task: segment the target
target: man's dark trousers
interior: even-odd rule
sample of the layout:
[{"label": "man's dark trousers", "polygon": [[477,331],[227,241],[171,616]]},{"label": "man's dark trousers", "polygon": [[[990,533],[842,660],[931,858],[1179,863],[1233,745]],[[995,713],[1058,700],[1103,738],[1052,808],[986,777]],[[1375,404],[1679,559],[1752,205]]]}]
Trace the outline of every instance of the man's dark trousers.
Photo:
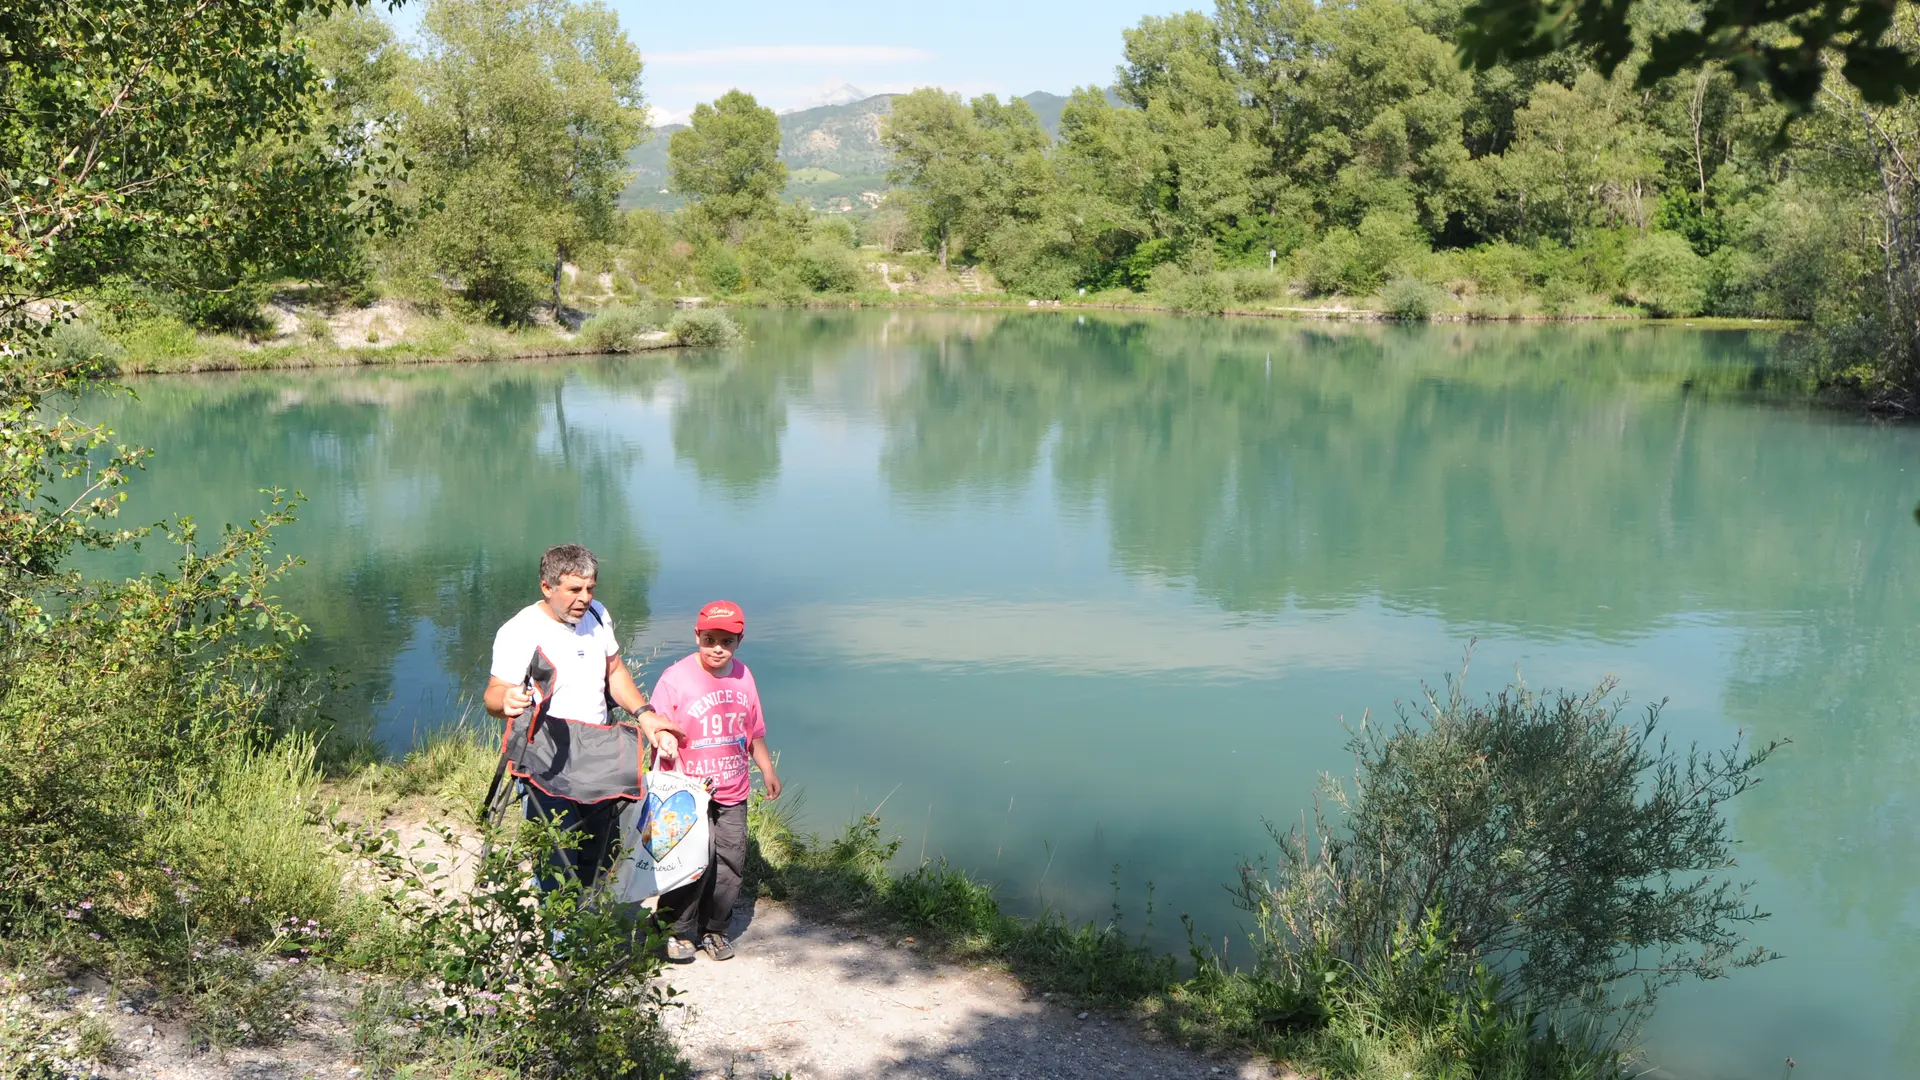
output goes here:
[{"label": "man's dark trousers", "polygon": [[557,848],[549,853],[538,868],[537,879],[542,892],[549,892],[560,886],[564,875],[574,876],[583,888],[592,885],[599,873],[610,864],[615,853],[620,813],[627,804],[623,799],[609,799],[599,803],[587,804],[546,794],[529,783],[525,787],[526,818],[545,817],[555,829],[575,833],[579,843],[570,850]]},{"label": "man's dark trousers", "polygon": [[732,805],[708,804],[713,853],[707,869],[700,879],[662,895],[656,909],[655,918],[669,928],[672,936],[697,943],[703,933],[727,934],[733,908],[739,896],[747,851],[747,802]]}]

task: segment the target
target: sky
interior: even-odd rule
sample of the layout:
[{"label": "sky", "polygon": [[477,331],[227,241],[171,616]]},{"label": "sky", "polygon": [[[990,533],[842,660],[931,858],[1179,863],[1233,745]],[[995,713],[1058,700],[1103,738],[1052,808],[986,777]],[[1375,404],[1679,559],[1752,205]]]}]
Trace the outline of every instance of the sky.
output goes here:
[{"label": "sky", "polygon": [[[1080,85],[1109,85],[1121,56],[1123,30],[1136,25],[1143,15],[1210,7],[1211,3],[1152,0],[972,0],[966,3],[902,2],[898,0],[842,0],[805,4],[767,0],[668,3],[661,0],[602,0],[615,11],[646,62],[644,84],[656,125],[683,121],[694,105],[738,87],[777,111],[808,107],[844,83],[871,94],[902,92],[929,84],[970,96],[990,92],[1006,97],[1042,90],[1063,94]],[[417,24],[421,0],[411,0],[394,18],[405,31]]]}]

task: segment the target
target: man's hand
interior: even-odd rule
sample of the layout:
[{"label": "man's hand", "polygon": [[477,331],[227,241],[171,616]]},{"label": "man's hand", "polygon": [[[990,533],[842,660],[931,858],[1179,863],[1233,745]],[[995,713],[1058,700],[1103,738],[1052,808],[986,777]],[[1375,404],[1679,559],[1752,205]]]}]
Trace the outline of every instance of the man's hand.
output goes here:
[{"label": "man's hand", "polygon": [[532,703],[533,699],[531,693],[523,687],[511,687],[503,694],[501,713],[504,718],[511,720],[520,716]]},{"label": "man's hand", "polygon": [[637,719],[643,732],[660,757],[677,758],[680,742],[685,737],[684,732],[671,720],[649,709],[640,713]]}]

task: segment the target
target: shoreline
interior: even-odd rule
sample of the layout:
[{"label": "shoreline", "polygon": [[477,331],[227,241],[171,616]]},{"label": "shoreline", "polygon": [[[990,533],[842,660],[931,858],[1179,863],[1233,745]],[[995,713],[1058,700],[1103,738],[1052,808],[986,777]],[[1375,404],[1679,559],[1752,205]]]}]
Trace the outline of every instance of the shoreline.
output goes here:
[{"label": "shoreline", "polygon": [[[702,309],[776,311],[900,310],[1089,313],[1113,312],[1191,318],[1239,318],[1316,323],[1435,325],[1508,325],[1593,324],[1788,333],[1802,325],[1791,321],[1708,317],[1667,319],[1625,313],[1492,315],[1468,312],[1435,314],[1425,319],[1400,319],[1374,309],[1290,307],[1263,309],[1230,307],[1219,312],[1197,312],[1147,304],[1110,304],[1064,301],[1020,301],[1009,298],[970,300],[856,295],[845,299],[811,301],[797,306],[760,301],[752,297],[704,303]],[[250,346],[237,339],[221,343],[229,348],[157,360],[120,362],[117,376],[152,376],[241,373],[280,370],[319,370],[465,364],[635,354],[693,347],[679,344],[660,332],[618,350],[578,346],[550,339],[521,349],[500,341],[466,342],[443,352],[424,352],[401,343],[383,348],[337,348],[310,351],[289,345]],[[510,335],[516,332],[472,323],[473,330]]]}]

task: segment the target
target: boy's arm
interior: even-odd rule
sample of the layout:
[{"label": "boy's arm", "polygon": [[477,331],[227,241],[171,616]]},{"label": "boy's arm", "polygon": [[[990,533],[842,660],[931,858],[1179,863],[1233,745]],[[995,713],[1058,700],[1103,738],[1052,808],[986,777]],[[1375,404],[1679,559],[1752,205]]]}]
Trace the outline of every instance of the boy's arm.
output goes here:
[{"label": "boy's arm", "polygon": [[758,767],[764,778],[768,801],[776,800],[780,797],[782,785],[773,765],[768,747],[764,738],[754,738],[750,747],[754,764]]}]

